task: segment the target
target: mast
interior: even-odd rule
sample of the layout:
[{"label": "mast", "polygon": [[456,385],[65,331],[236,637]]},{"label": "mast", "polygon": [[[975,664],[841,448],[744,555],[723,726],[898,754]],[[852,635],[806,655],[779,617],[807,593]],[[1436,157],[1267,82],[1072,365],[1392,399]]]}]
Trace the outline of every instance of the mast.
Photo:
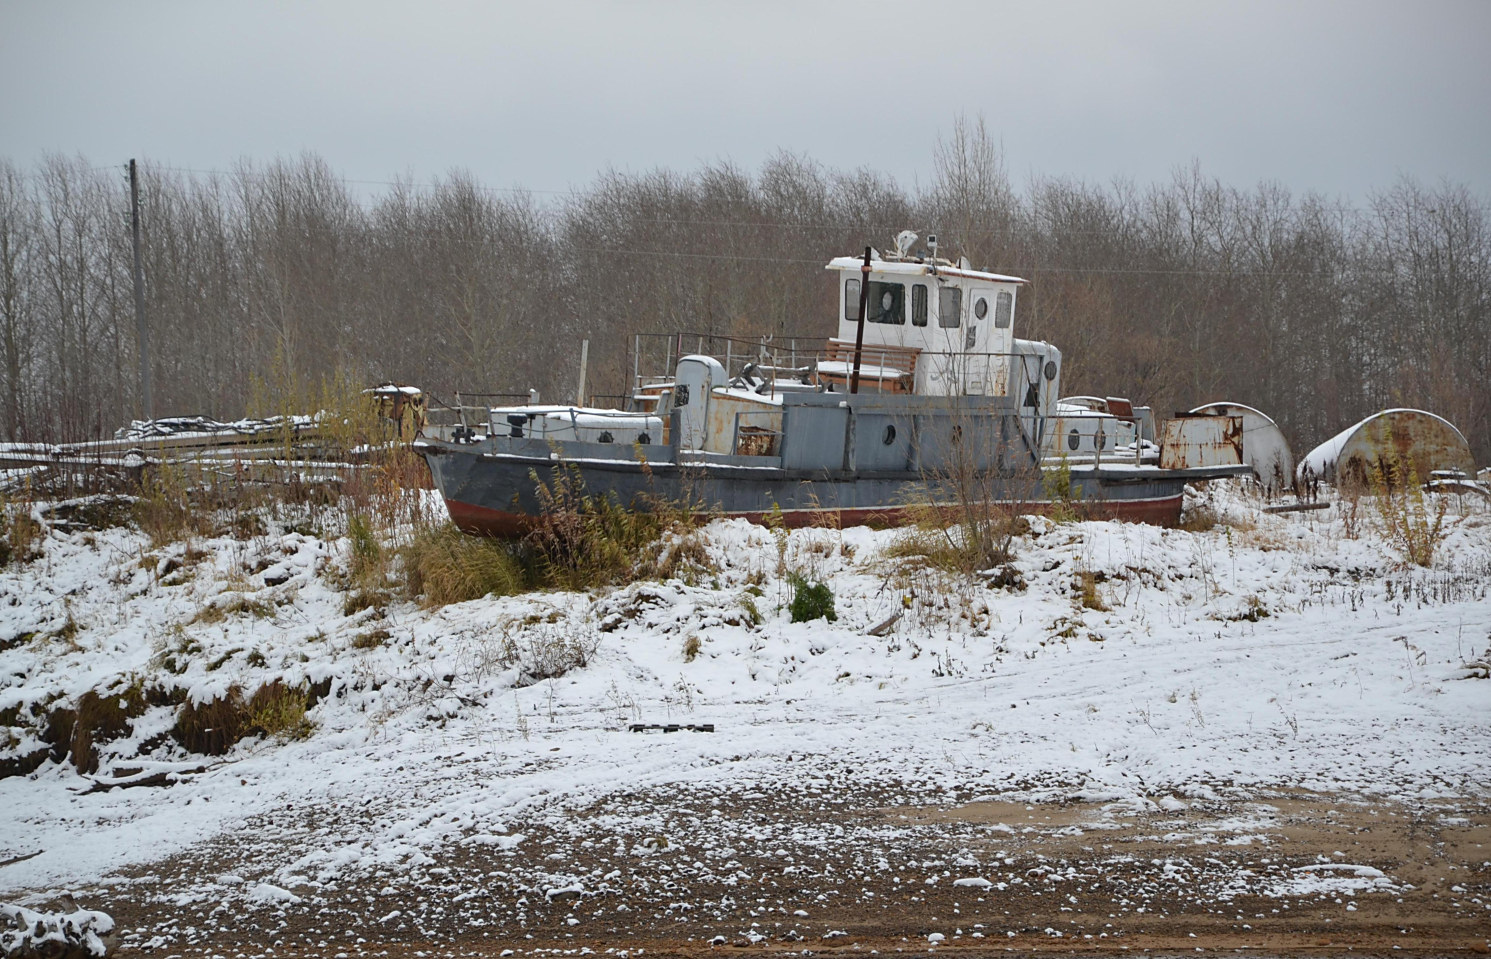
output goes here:
[{"label": "mast", "polygon": [[861,288],[853,366],[849,392],[857,395],[860,377],[863,341],[866,317],[871,255],[871,248],[866,246],[863,257]]}]

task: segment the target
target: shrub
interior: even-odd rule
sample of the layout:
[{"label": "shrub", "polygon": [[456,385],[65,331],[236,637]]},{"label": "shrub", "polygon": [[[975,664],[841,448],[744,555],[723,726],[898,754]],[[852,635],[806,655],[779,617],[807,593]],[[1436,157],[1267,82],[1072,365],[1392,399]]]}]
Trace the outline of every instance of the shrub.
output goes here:
[{"label": "shrub", "polygon": [[248,731],[261,733],[267,736],[283,739],[304,739],[314,731],[314,725],[307,719],[308,693],[304,687],[290,687],[278,678],[270,683],[261,686],[247,702],[246,717]]},{"label": "shrub", "polygon": [[506,639],[498,661],[503,665],[517,666],[519,674],[514,686],[522,688],[547,679],[559,678],[573,669],[585,667],[598,649],[600,637],[594,629],[567,623],[538,623],[525,630],[517,637]]},{"label": "shrub", "polygon": [[903,555],[920,555],[933,567],[969,575],[1009,563],[1014,557],[1014,538],[1030,530],[1022,514],[1040,506],[1023,500],[1019,491],[1030,490],[1053,502],[1052,513],[1061,519],[1070,497],[1070,475],[1064,460],[1059,471],[1046,471],[1033,461],[998,470],[992,466],[993,451],[985,447],[989,440],[976,430],[956,429],[952,456],[946,467],[928,472],[922,488],[913,495],[925,505],[913,506],[910,512],[917,530],[897,545]]},{"label": "shrub", "polygon": [[793,588],[794,595],[789,607],[791,621],[796,623],[822,619],[832,622],[837,620],[832,589],[824,582],[812,583],[796,573],[789,573],[788,579]]},{"label": "shrub", "polygon": [[439,606],[481,598],[490,595],[511,595],[524,591],[530,579],[530,572],[514,543],[465,535],[452,524],[420,527],[399,552],[405,589],[410,598],[420,598],[430,606]]},{"label": "shrub", "polygon": [[1057,523],[1073,522],[1080,517],[1079,502],[1072,488],[1070,465],[1064,453],[1055,467],[1041,469],[1041,485],[1043,494],[1049,504],[1046,510],[1048,516]]},{"label": "shrub", "polygon": [[554,468],[551,483],[545,483],[532,473],[542,511],[524,542],[539,564],[545,583],[559,588],[582,589],[623,581],[638,570],[637,557],[670,525],[683,518],[687,511],[656,502],[641,504],[644,508],[626,508],[609,495],[589,495],[576,470],[561,465]]},{"label": "shrub", "polygon": [[756,595],[750,592],[751,587],[740,599],[740,607],[745,616],[747,624],[752,627],[757,627],[762,623],[763,617],[755,601]]}]

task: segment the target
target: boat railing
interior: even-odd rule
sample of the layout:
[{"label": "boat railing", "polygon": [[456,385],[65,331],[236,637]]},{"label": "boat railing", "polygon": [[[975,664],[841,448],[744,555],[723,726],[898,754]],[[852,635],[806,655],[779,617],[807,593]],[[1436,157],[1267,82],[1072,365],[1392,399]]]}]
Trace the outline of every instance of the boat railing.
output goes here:
[{"label": "boat railing", "polygon": [[803,383],[811,374],[826,338],[822,336],[784,336],[773,334],[754,337],[746,337],[701,333],[661,333],[657,334],[634,334],[631,346],[632,397],[645,396],[672,382],[680,358],[694,354],[711,356],[720,360],[730,381],[766,381],[774,391],[779,382],[794,381]]},{"label": "boat railing", "polygon": [[[632,392],[629,399],[631,407],[643,409],[672,383],[679,358],[693,354],[713,356],[723,364],[729,384],[765,394],[801,389],[847,389],[853,374],[853,346],[827,337],[785,336],[734,337],[720,334],[670,333],[634,335],[631,348]],[[953,377],[964,390],[975,382],[981,385],[976,394],[1012,397],[1022,405],[1030,388],[1040,389],[1043,359],[1025,352],[934,351],[899,345],[865,344],[860,348],[859,392],[914,392],[920,370]]]},{"label": "boat railing", "polygon": [[457,390],[454,394],[454,403],[448,403],[434,394],[428,394],[426,430],[429,435],[445,438],[462,435],[468,435],[488,419],[488,410],[494,405],[526,405],[538,402],[538,391],[490,393],[483,393]]},{"label": "boat railing", "polygon": [[[657,422],[658,416],[643,412],[566,406],[557,408],[545,407],[528,414],[498,408],[489,410],[489,430],[492,435],[518,436],[543,440],[552,438],[572,439],[580,435],[581,429],[594,429],[597,421],[614,422],[618,428],[624,425],[641,426],[643,436],[649,437],[642,442],[661,442],[661,435],[652,437],[647,428],[650,421]],[[583,416],[586,422],[579,420]]]}]

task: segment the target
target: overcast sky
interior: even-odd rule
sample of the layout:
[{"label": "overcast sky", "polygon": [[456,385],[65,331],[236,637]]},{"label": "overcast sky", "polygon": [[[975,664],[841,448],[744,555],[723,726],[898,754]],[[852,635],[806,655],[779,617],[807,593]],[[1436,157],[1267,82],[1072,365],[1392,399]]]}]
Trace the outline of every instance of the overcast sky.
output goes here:
[{"label": "overcast sky", "polygon": [[1194,159],[1208,176],[1244,188],[1265,180],[1360,201],[1404,172],[1430,183],[1446,177],[1491,198],[1491,0],[1293,2],[911,3],[562,3],[188,2],[0,0],[0,155],[27,166],[47,152],[80,153],[101,167],[135,157],[195,170],[226,170],[240,157],[260,161],[314,151],[350,180],[383,181],[404,173],[421,182],[455,168],[468,169],[489,186],[559,192],[587,185],[601,170],[693,169],[725,159],[752,170],[778,149],[803,154],[830,168],[870,167],[912,188],[931,180],[934,145],[960,115],[987,120],[1018,186],[1045,175],[1158,182]]}]

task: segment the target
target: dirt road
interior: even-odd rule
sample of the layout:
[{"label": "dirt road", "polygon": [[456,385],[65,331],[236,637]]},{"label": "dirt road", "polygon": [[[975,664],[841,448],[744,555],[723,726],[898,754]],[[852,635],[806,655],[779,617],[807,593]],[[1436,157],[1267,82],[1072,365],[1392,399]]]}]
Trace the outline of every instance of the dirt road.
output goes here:
[{"label": "dirt road", "polygon": [[1405,802],[1282,792],[1258,797],[1173,797],[1035,805],[852,787],[809,776],[804,781],[751,792],[698,790],[684,795],[617,794],[588,808],[552,811],[494,836],[474,822],[468,838],[425,859],[336,877],[287,882],[283,865],[299,843],[315,844],[324,810],[286,810],[234,838],[80,892],[92,907],[110,910],[124,930],[121,954],[326,956],[677,955],[774,953],[849,954],[934,951],[962,955],[1246,952],[1267,955],[1486,953],[1491,942],[1491,806],[1483,799]]}]

